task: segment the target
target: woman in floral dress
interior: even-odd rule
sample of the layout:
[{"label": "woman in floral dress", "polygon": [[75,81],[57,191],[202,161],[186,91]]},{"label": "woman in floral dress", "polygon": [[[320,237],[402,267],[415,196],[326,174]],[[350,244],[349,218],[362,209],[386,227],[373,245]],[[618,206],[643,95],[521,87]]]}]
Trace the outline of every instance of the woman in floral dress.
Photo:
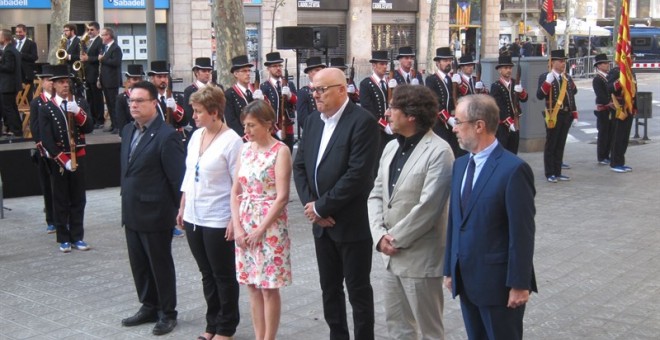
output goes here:
[{"label": "woman in floral dress", "polygon": [[262,100],[255,100],[243,109],[242,119],[248,141],[243,147],[237,165],[237,178],[232,187],[232,216],[236,246],[236,263],[237,279],[240,284],[247,285],[250,297],[252,319],[256,339],[275,339],[280,319],[281,302],[279,288],[291,284],[290,243],[287,227],[288,222],[286,206],[288,202],[292,167],[290,151],[286,145],[271,136],[276,116],[270,105]]}]

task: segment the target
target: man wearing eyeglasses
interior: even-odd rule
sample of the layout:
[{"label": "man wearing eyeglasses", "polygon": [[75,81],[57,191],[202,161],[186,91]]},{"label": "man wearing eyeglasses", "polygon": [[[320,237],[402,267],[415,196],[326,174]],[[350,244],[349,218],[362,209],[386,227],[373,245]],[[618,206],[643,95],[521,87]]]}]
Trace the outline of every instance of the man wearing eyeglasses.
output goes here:
[{"label": "man wearing eyeglasses", "polygon": [[422,86],[402,85],[395,88],[386,116],[392,129],[397,135],[396,140],[388,143],[381,158],[377,176],[368,201],[371,234],[376,250],[381,253],[386,271],[382,282],[385,293],[385,316],[390,339],[417,339],[418,330],[422,339],[444,339],[444,328],[442,319],[444,300],[441,288],[443,278],[442,271],[452,165],[454,157],[449,145],[431,130],[437,118],[437,99],[431,90]]},{"label": "man wearing eyeglasses", "polygon": [[264,97],[268,99],[276,114],[277,136],[280,139],[292,150],[294,142],[294,130],[295,106],[297,102],[296,89],[294,84],[284,77],[283,66],[284,59],[282,59],[279,52],[271,52],[266,55],[267,60],[263,63],[268,72],[268,79],[261,84],[260,88],[263,93]]},{"label": "man wearing eyeglasses", "polygon": [[184,114],[192,129],[191,134],[196,128],[194,121],[192,118],[193,112],[193,108],[189,102],[190,96],[208,84],[211,80],[211,76],[213,69],[210,58],[205,57],[195,58],[195,63],[192,69],[195,79],[193,83],[184,89],[184,94],[182,106],[184,110]]},{"label": "man wearing eyeglasses", "polygon": [[130,111],[135,123],[124,126],[122,133],[121,154],[121,175],[122,225],[125,229],[129,261],[141,306],[136,314],[122,320],[122,326],[129,327],[151,322],[157,322],[152,331],[153,335],[162,335],[171,332],[177,324],[175,271],[171,250],[173,226],[175,225],[181,195],[180,190],[185,168],[185,153],[179,134],[161,119],[156,108],[158,104],[156,87],[151,82],[141,81],[134,85],[129,97]]},{"label": "man wearing eyeglasses", "polygon": [[531,291],[537,292],[533,263],[535,227],[535,191],[533,173],[530,166],[515,155],[506,150],[495,138],[499,123],[499,110],[494,98],[483,93],[459,98],[455,116],[454,132],[460,146],[469,153],[457,159],[453,167],[444,266],[445,286],[454,298],[459,294],[463,318],[469,339],[523,339],[523,316]]},{"label": "man wearing eyeglasses", "polygon": [[86,98],[91,108],[91,112],[94,119],[95,129],[103,128],[105,123],[104,110],[104,102],[103,93],[101,89],[97,87],[97,83],[99,75],[99,55],[103,50],[103,44],[99,36],[100,30],[100,26],[98,22],[89,22],[87,25],[87,35],[89,39],[86,46],[83,46],[86,50],[81,54],[80,59],[85,65],[85,79],[87,86]]},{"label": "man wearing eyeglasses", "polygon": [[330,339],[350,339],[346,316],[344,285],[345,281],[353,313],[355,339],[374,339],[374,315],[373,292],[370,280],[372,243],[367,210],[367,198],[373,186],[373,175],[377,157],[373,147],[379,143],[379,129],[375,118],[366,110],[354,104],[348,99],[346,77],[340,69],[326,68],[316,73],[312,89],[318,110],[306,118],[293,169],[297,191],[303,205],[305,215],[312,224],[322,292],[325,319],[330,329]]},{"label": "man wearing eyeglasses", "polygon": [[224,115],[228,126],[234,130],[237,134],[247,141],[245,134],[243,125],[241,121],[241,112],[249,103],[256,99],[263,99],[264,97],[261,90],[250,84],[250,77],[251,69],[254,65],[249,62],[247,55],[241,55],[236,57],[232,58],[232,66],[230,71],[236,79],[236,83],[225,91],[225,95],[226,101]]},{"label": "man wearing eyeglasses", "polygon": [[63,26],[63,36],[66,40],[65,51],[68,53],[64,60],[67,63],[69,72],[73,73],[72,65],[76,61],[80,60],[80,41],[76,34],[76,25],[69,23]]}]

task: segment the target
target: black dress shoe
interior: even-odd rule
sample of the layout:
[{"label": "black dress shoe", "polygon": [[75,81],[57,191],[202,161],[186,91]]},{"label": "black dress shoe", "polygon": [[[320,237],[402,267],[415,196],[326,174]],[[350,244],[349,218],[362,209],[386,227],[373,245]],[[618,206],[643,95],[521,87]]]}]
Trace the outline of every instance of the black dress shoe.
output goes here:
[{"label": "black dress shoe", "polygon": [[154,335],[163,335],[169,333],[174,329],[177,324],[177,320],[175,319],[159,319],[152,331],[153,336]]},{"label": "black dress shoe", "polygon": [[117,134],[119,133],[119,129],[115,128],[111,131],[111,134]]},{"label": "black dress shoe", "polygon": [[122,319],[122,326],[128,327],[140,325],[146,323],[154,322],[158,321],[158,317],[156,312],[150,313],[140,310],[134,315],[128,318]]}]

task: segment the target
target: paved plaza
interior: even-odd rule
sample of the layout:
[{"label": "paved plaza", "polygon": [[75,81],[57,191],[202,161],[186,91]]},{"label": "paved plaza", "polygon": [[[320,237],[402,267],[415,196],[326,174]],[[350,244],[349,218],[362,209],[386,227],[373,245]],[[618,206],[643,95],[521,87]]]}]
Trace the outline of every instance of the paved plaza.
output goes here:
[{"label": "paved plaza", "polygon": [[[660,129],[653,128],[648,143],[635,143],[628,148],[626,163],[635,169],[632,173],[619,174],[597,164],[593,140],[568,143],[564,160],[573,167],[565,172],[573,181],[554,184],[547,183],[543,175],[542,152],[520,154],[534,168],[537,196],[535,267],[540,294],[533,294],[526,310],[525,338],[533,339],[660,339],[660,176]],[[121,326],[121,319],[133,314],[139,307],[127,258],[124,232],[120,226],[120,200],[118,187],[87,192],[85,239],[93,249],[87,252],[73,250],[69,255],[59,252],[55,237],[45,233],[42,198],[37,196],[5,199],[5,219],[0,220],[0,339],[133,339],[156,338],[151,334],[152,324],[128,328]],[[283,306],[279,339],[311,340],[328,338],[328,329],[324,321],[311,228],[304,218],[296,193],[293,187],[289,209],[294,284],[281,290]],[[198,270],[185,239],[174,239],[173,250],[177,273],[179,324],[172,333],[161,337],[169,339],[194,339],[204,330],[206,309]],[[378,339],[387,339],[381,281],[384,269],[379,255],[374,253],[372,274],[376,311],[376,335]],[[444,319],[447,339],[466,339],[458,301],[449,299],[446,290]],[[234,339],[253,339],[247,290],[241,289],[241,321]]]}]

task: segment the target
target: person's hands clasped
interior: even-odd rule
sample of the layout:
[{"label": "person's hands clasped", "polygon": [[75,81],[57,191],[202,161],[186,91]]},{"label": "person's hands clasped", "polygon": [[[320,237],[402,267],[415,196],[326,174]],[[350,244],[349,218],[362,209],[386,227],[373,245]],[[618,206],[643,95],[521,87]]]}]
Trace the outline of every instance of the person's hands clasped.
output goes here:
[{"label": "person's hands clasped", "polygon": [[243,227],[238,226],[234,232],[234,240],[237,246],[241,248],[246,248],[246,240],[245,240],[247,235],[243,229],[241,228]]},{"label": "person's hands clasped", "polygon": [[385,234],[380,240],[378,244],[379,250],[383,253],[389,256],[391,256],[395,255],[398,251],[399,250],[393,246],[394,239],[393,235]]},{"label": "person's hands clasped", "polygon": [[258,243],[262,241],[266,230],[261,228],[256,228],[244,237],[244,239],[246,246],[251,247],[255,246]]},{"label": "person's hands clasped", "polygon": [[317,215],[314,209],[314,202],[310,202],[305,205],[304,209],[304,213],[310,222],[317,224],[322,227],[333,227],[335,224],[335,220],[331,217],[323,218]]}]

